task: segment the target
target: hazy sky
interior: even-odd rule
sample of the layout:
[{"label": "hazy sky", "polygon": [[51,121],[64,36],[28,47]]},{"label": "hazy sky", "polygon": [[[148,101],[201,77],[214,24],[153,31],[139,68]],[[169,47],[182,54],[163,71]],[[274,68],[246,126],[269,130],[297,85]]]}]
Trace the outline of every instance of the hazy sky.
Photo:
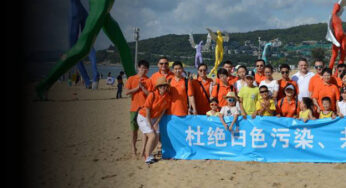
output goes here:
[{"label": "hazy sky", "polygon": [[[225,30],[229,32],[244,32],[265,29],[285,28],[305,24],[319,23],[323,22],[326,23],[332,10],[333,4],[338,0],[212,0],[115,0],[111,14],[118,22],[125,36],[128,41],[133,41],[133,30],[135,26],[141,28],[140,35],[141,39],[154,37],[169,34],[206,33],[206,28]],[[68,30],[69,0],[27,0],[25,7],[26,11],[23,15],[24,24],[25,42],[29,51],[44,50],[66,50],[68,46]],[[111,44],[102,31],[97,39],[95,46],[98,50],[106,48]],[[84,5],[88,9],[88,0],[81,0]],[[342,17],[342,21],[346,21],[346,12]]]}]

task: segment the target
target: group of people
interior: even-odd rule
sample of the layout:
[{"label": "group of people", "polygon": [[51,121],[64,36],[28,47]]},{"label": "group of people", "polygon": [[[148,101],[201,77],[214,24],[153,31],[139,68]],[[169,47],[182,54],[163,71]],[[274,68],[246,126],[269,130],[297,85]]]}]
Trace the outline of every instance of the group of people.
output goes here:
[{"label": "group of people", "polygon": [[[197,69],[198,73],[197,78],[185,78],[183,74],[184,68],[181,62],[175,61],[170,70],[168,57],[161,57],[158,62],[158,71],[149,78],[147,74],[149,69],[149,63],[144,60],[138,61],[138,71],[137,75],[129,77],[125,86],[127,95],[132,97],[130,110],[132,135],[132,142],[133,154],[137,153],[136,143],[139,128],[144,136],[142,155],[147,163],[155,162],[152,152],[159,143],[159,123],[164,114],[183,116],[190,114],[197,115],[218,116],[226,129],[234,133],[234,126],[240,115],[245,119],[260,116],[272,116],[298,118],[304,121],[319,118],[333,118],[337,116],[344,117],[346,113],[346,64],[338,64],[334,75],[331,69],[325,67],[324,61],[318,60],[313,63],[317,74],[309,71],[308,61],[302,57],[298,63],[299,71],[290,78],[290,66],[284,63],[280,67],[281,79],[276,81],[273,77],[273,66],[265,64],[265,60],[259,59],[255,61],[256,73],[247,69],[243,64],[235,69],[231,61],[225,61],[222,68],[217,71],[217,78],[213,79],[207,77],[208,68],[207,64],[200,64]],[[233,116],[233,121],[228,124],[224,121],[224,116]],[[237,76],[232,75],[234,70]],[[236,127],[236,133],[240,127]]]}]

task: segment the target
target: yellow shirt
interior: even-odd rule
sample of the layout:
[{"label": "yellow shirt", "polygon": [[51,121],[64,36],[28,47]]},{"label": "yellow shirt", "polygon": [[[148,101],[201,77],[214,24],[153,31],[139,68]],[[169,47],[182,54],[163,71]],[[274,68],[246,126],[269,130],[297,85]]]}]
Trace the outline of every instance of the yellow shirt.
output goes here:
[{"label": "yellow shirt", "polygon": [[308,109],[304,111],[300,111],[299,114],[299,118],[308,119],[309,118],[309,114],[311,111],[312,110]]},{"label": "yellow shirt", "polygon": [[258,99],[259,94],[259,90],[258,87],[251,88],[247,86],[245,86],[241,88],[238,94],[238,95],[242,100],[242,104],[245,112],[249,115],[253,114],[256,110],[256,103]]},{"label": "yellow shirt", "polygon": [[331,118],[333,113],[333,111],[328,112],[330,113],[324,114],[323,111],[321,111],[319,117],[319,119],[327,118]]},{"label": "yellow shirt", "polygon": [[221,113],[217,112],[214,114],[212,114],[212,110],[209,111],[205,114],[208,116],[219,116],[220,114]]},{"label": "yellow shirt", "polygon": [[[262,108],[261,103],[264,103],[264,100],[263,99],[259,99],[256,103],[256,110],[261,110]],[[275,112],[276,108],[275,105],[274,100],[270,99],[269,102],[270,102],[270,106],[269,108],[270,110],[274,110]],[[264,110],[263,116],[273,116],[273,114],[269,112],[266,110],[265,112]]]}]

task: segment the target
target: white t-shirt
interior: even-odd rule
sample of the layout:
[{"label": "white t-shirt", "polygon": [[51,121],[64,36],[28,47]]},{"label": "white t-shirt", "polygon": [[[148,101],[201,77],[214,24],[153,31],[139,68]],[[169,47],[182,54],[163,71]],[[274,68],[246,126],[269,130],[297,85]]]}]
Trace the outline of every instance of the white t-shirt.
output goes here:
[{"label": "white t-shirt", "polygon": [[273,95],[274,92],[278,92],[279,90],[279,86],[277,80],[272,80],[272,81],[268,83],[264,80],[262,81],[261,81],[259,86],[265,85],[266,87],[267,85],[270,95]]},{"label": "white t-shirt", "polygon": [[223,106],[220,112],[222,114],[225,116],[233,116],[237,114],[239,115],[240,114],[238,108],[236,106],[232,107],[227,106]]},{"label": "white t-shirt", "polygon": [[341,114],[344,114],[342,115],[346,116],[346,102],[342,101],[338,101],[337,104],[340,110]]},{"label": "white t-shirt", "polygon": [[[247,83],[246,82],[241,80],[237,80],[235,84],[234,85],[235,88],[238,93],[242,87],[247,86]],[[255,80],[253,83],[254,86],[257,86],[257,84]]]},{"label": "white t-shirt", "polygon": [[303,75],[299,72],[298,72],[292,76],[292,80],[297,82],[297,84],[299,89],[298,100],[301,101],[303,97],[310,97],[311,93],[309,91],[309,84],[311,77],[313,77],[315,74],[311,72],[306,73],[308,74]]}]

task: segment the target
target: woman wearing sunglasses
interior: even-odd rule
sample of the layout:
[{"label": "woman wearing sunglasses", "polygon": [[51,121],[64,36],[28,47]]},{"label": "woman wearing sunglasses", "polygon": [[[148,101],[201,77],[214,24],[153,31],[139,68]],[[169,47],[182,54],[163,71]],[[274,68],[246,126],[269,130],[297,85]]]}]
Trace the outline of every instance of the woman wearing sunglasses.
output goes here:
[{"label": "woman wearing sunglasses", "polygon": [[285,92],[284,88],[289,84],[292,84],[294,87],[294,91],[296,96],[299,92],[298,87],[296,82],[290,79],[289,75],[291,70],[289,65],[287,64],[282,64],[280,67],[280,72],[282,76],[282,79],[278,80],[279,90],[277,100],[278,98],[278,101],[284,97],[285,96]]},{"label": "woman wearing sunglasses", "polygon": [[[202,63],[198,67],[198,74],[197,79],[192,80],[189,82],[188,91],[189,101],[191,106],[193,110],[193,114],[195,115],[199,114],[200,115],[205,115],[210,109],[210,104],[209,106],[210,100],[210,95],[212,88],[212,84],[213,80],[207,77],[207,72],[208,68],[207,65]],[[196,101],[198,101],[198,105],[196,105]]]}]

